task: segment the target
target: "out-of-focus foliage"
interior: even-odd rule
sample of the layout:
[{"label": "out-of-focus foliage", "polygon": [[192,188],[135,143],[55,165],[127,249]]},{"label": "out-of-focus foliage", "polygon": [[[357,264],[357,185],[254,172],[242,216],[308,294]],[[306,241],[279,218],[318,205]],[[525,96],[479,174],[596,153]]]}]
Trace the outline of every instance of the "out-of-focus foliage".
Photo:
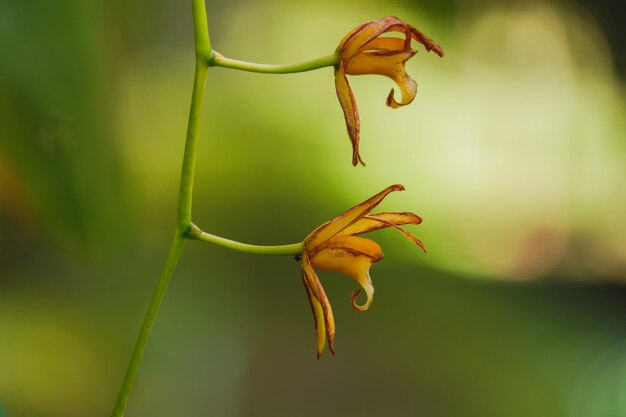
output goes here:
[{"label": "out-of-focus foliage", "polygon": [[[348,29],[363,21],[393,14],[422,29],[446,49],[444,60],[420,52],[406,67],[420,85],[414,104],[395,111],[383,106],[391,83],[383,77],[351,77],[362,120],[362,149],[368,168],[350,166],[351,150],[329,68],[302,74],[275,76],[212,69],[209,74],[195,193],[194,220],[207,231],[250,243],[277,244],[298,242],[319,224],[392,183],[403,183],[408,190],[384,201],[381,210],[413,210],[426,220],[414,231],[430,249],[427,256],[382,231],[379,239],[388,259],[371,270],[377,295],[370,311],[358,315],[349,306],[352,281],[330,273],[321,276],[337,318],[336,356],[316,362],[310,313],[296,263],[290,259],[257,257],[190,242],[177,270],[142,365],[127,416],[282,416],[489,416],[612,417],[626,414],[625,294],[626,249],[626,116],[623,81],[616,72],[616,35],[600,24],[605,3],[583,5],[575,2],[405,1],[291,2],[207,2],[212,41],[218,51],[234,58],[270,63],[295,62],[329,54]],[[10,417],[101,416],[109,413],[174,226],[174,210],[193,72],[193,41],[190,6],[184,2],[0,1],[0,281],[0,412]]]}]

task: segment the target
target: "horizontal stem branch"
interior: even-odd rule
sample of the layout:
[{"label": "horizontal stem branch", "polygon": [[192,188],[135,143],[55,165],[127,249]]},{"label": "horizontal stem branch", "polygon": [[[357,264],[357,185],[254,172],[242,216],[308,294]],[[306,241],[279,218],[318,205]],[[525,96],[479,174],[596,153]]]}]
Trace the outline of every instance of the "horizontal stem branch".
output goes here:
[{"label": "horizontal stem branch", "polygon": [[273,74],[295,73],[309,71],[331,66],[336,66],[339,62],[339,57],[337,53],[300,63],[295,64],[273,65],[263,64],[241,61],[225,57],[214,51],[207,59],[208,66],[215,66],[251,72]]},{"label": "horizontal stem branch", "polygon": [[196,226],[192,225],[189,231],[186,233],[185,237],[192,240],[197,240],[210,243],[230,249],[242,252],[264,255],[282,255],[293,256],[301,254],[304,248],[304,243],[302,242],[288,245],[270,246],[263,246],[247,244],[228,239],[207,233],[201,230]]}]

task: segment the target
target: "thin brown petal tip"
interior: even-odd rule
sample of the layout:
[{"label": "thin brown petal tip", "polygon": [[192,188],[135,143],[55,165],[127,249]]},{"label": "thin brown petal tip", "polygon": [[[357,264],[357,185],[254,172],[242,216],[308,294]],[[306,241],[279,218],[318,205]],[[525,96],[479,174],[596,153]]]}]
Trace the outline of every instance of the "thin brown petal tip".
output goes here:
[{"label": "thin brown petal tip", "polygon": [[389,107],[394,107],[395,102],[394,97],[394,89],[392,88],[386,100],[386,105]]}]

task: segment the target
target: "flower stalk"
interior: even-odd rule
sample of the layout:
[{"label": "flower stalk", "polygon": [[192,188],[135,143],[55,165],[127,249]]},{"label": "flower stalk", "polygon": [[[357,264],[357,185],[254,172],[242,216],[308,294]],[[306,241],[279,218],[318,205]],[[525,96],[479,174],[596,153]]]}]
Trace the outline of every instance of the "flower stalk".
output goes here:
[{"label": "flower stalk", "polygon": [[336,52],[332,54],[305,62],[295,64],[275,65],[261,64],[237,60],[225,57],[215,51],[206,59],[209,66],[214,66],[251,72],[270,74],[283,74],[304,72],[337,65],[339,62],[339,54]]},{"label": "flower stalk", "polygon": [[237,251],[254,254],[276,256],[295,256],[301,254],[305,243],[301,242],[295,244],[274,246],[264,246],[247,244],[235,241],[211,234],[205,232],[201,230],[194,224],[186,234],[185,238],[206,242]]}]

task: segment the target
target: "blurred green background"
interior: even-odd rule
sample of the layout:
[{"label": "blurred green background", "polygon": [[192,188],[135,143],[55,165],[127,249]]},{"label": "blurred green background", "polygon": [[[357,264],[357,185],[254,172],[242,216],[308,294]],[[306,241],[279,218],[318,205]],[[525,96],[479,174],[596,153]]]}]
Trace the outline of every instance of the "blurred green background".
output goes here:
[{"label": "blurred green background", "polygon": [[[329,54],[347,31],[364,21],[393,14],[416,26],[444,46],[445,59],[421,51],[406,67],[420,87],[413,105],[394,111],[383,105],[392,82],[379,76],[350,78],[361,111],[363,168],[350,166],[351,150],[329,68],[303,74],[276,76],[211,69],[200,142],[193,218],[207,231],[253,244],[285,244],[302,240],[313,228],[392,183],[403,183],[408,191],[389,196],[380,209],[417,212],[425,221],[413,230],[430,249],[426,256],[392,231],[375,233],[387,259],[371,268],[377,297],[369,312],[360,315],[348,305],[354,282],[335,273],[320,274],[337,319],[336,356],[316,361],[313,322],[296,263],[290,259],[252,256],[190,241],[179,264],[149,343],[128,410],[127,416],[592,417],[626,416],[626,123],[623,3],[616,1],[361,0],[307,2],[238,0],[206,3],[213,47],[229,57],[267,63],[295,62]],[[174,228],[176,196],[193,74],[193,39],[190,6],[187,1],[0,1],[0,414],[9,417],[108,416]]]}]

